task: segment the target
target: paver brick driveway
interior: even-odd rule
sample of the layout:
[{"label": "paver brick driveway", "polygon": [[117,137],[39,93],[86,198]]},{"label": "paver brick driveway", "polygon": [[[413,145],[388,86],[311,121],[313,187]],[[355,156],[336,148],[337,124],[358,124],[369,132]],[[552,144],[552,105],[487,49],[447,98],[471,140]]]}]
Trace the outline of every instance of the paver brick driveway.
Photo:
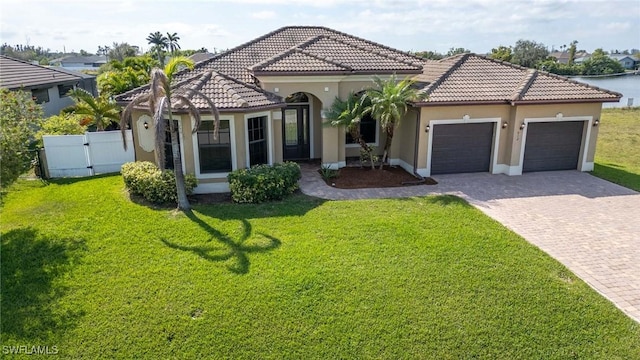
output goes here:
[{"label": "paver brick driveway", "polygon": [[347,199],[415,196],[446,193],[461,196],[485,213],[503,224],[562,263],[596,290],[601,293],[632,318],[640,323],[640,193],[603,180],[589,174],[576,171],[563,171],[530,173],[519,176],[493,175],[485,173],[440,175],[434,177],[440,184],[433,186],[415,186],[399,188],[346,190],[336,189],[326,186],[316,171],[317,167],[303,166],[303,178],[300,183],[303,193],[328,199]]}]

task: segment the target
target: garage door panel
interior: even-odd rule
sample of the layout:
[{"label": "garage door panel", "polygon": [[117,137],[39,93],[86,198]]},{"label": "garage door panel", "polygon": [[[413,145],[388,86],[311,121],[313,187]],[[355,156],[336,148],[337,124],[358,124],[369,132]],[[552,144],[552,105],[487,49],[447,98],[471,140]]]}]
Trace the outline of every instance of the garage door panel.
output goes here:
[{"label": "garage door panel", "polygon": [[569,121],[565,122],[551,122],[529,123],[527,133],[525,148],[523,168],[523,172],[541,171],[564,170],[577,169],[584,125],[584,121]]},{"label": "garage door panel", "polygon": [[437,174],[475,172],[488,172],[490,168],[494,127],[495,123],[473,123],[471,124],[442,124],[433,126],[431,165],[431,174]]}]

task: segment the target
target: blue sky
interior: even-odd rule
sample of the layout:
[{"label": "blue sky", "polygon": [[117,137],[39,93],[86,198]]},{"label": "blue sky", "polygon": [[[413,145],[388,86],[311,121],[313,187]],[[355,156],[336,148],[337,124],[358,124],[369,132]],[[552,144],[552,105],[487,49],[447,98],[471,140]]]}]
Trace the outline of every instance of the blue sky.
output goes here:
[{"label": "blue sky", "polygon": [[519,39],[533,40],[555,48],[578,39],[578,48],[590,51],[600,47],[606,50],[640,48],[640,0],[555,0],[551,1],[471,0],[448,1],[444,0],[312,0],[302,1],[288,0],[146,1],[106,1],[94,0],[74,1],[52,0],[45,1],[16,0],[0,3],[0,41],[12,44],[25,43],[61,51],[84,50],[95,52],[99,45],[110,45],[114,42],[126,42],[147,49],[146,37],[151,31],[178,32],[182,49],[197,49],[205,46],[208,50],[231,48],[280,27],[288,25],[322,25],[406,51],[430,50],[444,52],[453,47],[463,47],[477,53],[485,53],[500,45],[512,45]]}]

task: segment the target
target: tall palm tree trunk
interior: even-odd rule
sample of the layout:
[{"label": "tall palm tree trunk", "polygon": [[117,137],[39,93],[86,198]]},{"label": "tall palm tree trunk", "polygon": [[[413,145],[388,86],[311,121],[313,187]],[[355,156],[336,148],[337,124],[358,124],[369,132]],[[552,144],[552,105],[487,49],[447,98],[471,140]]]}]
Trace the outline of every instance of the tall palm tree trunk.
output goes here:
[{"label": "tall palm tree trunk", "polygon": [[[186,194],[184,175],[182,167],[179,143],[178,140],[178,130],[173,122],[172,111],[169,111],[170,136],[171,140],[173,162],[176,185],[178,209],[185,211],[190,211],[191,207]],[[173,109],[170,103],[169,104],[169,109]],[[170,93],[166,98],[170,99]]]}]

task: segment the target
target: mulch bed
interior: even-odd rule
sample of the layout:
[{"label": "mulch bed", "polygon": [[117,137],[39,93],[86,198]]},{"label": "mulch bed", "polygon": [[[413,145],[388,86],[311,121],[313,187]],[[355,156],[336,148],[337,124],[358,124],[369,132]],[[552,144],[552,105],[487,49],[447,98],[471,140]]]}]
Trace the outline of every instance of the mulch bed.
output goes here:
[{"label": "mulch bed", "polygon": [[395,187],[423,185],[434,185],[438,183],[431,178],[426,178],[424,182],[419,182],[417,178],[400,167],[390,166],[385,166],[381,169],[377,168],[372,170],[370,167],[346,167],[340,168],[337,172],[337,177],[332,178],[325,180],[329,186],[344,189],[375,188]]}]

